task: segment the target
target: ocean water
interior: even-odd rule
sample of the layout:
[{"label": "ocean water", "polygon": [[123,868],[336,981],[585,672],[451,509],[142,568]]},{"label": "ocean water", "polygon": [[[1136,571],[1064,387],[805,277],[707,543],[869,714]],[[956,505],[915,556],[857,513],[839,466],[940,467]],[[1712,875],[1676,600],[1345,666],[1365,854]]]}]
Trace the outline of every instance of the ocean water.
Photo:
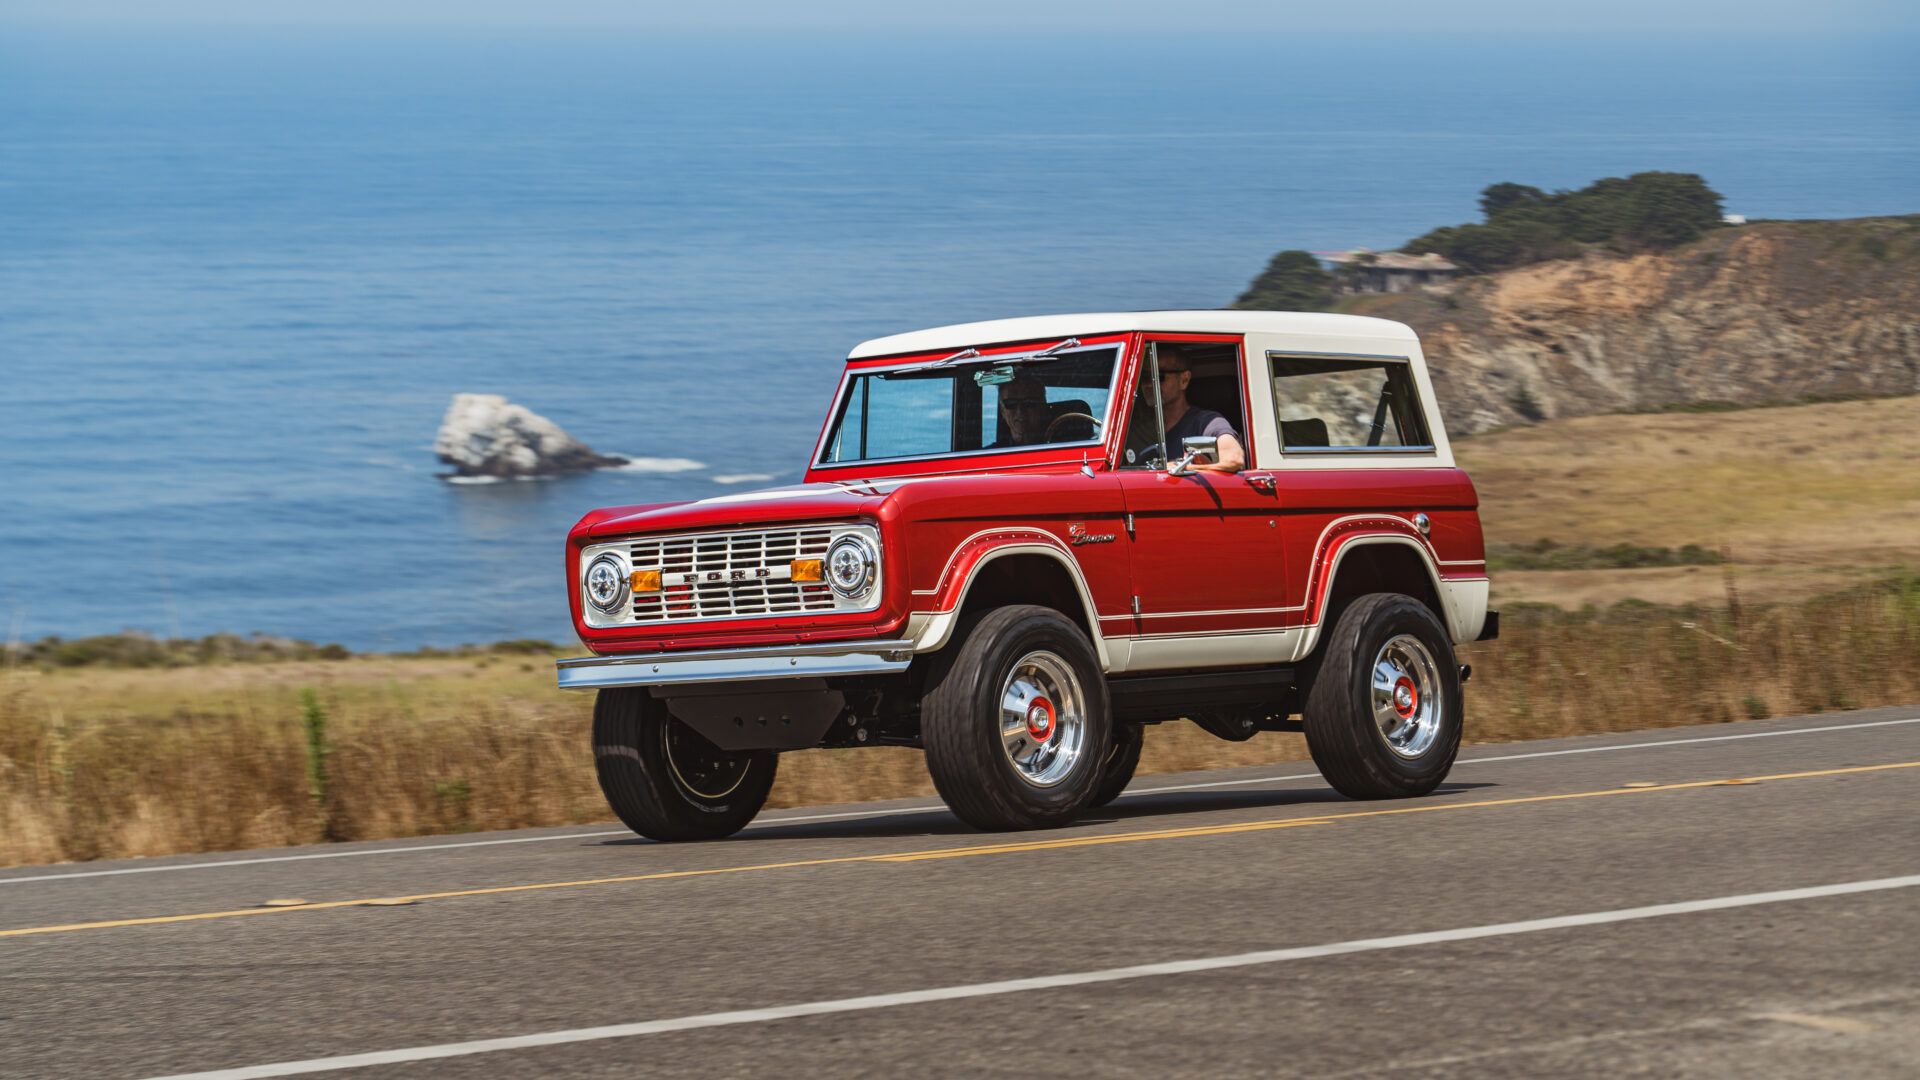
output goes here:
[{"label": "ocean water", "polygon": [[[1561,188],[1650,168],[1699,172],[1749,217],[1838,217],[1920,211],[1920,40],[1720,38],[1679,42],[1513,37],[1178,36],[1066,38],[637,36],[67,32],[0,26],[0,617],[9,636],[260,631],[379,650],[527,637],[571,640],[560,568],[565,528],[594,505],[696,498],[799,477],[848,347],[867,337],[941,323],[1042,312],[1225,305],[1279,248],[1391,247],[1433,226],[1473,219],[1478,189],[1503,179]],[[429,446],[451,394],[500,392],[638,467],[548,481],[463,486],[441,481]]]}]

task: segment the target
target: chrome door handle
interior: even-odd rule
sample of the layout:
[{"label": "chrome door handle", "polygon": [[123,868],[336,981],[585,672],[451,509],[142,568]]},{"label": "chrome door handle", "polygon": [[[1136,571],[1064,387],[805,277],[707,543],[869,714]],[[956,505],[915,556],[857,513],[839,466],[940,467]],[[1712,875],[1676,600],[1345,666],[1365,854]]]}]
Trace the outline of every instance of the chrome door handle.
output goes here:
[{"label": "chrome door handle", "polygon": [[1264,493],[1272,494],[1277,491],[1277,477],[1269,473],[1249,473],[1244,476],[1250,486]]}]

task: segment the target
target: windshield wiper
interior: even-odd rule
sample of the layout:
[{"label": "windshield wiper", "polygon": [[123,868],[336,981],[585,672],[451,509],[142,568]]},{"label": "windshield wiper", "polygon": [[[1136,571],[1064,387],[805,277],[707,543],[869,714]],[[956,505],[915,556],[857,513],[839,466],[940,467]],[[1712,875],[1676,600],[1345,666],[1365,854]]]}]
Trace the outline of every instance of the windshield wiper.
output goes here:
[{"label": "windshield wiper", "polygon": [[931,362],[884,373],[886,377],[908,374],[947,367],[968,359],[981,358],[983,363],[1002,364],[1013,364],[1060,358],[1057,354],[1082,344],[1078,338],[1071,338],[1037,352],[987,357],[982,358],[978,348],[968,348]]},{"label": "windshield wiper", "polygon": [[1046,349],[1033,353],[1004,359],[1016,362],[1046,358],[1050,358],[1062,351],[1080,345],[1080,340],[1076,338],[1070,338]]}]

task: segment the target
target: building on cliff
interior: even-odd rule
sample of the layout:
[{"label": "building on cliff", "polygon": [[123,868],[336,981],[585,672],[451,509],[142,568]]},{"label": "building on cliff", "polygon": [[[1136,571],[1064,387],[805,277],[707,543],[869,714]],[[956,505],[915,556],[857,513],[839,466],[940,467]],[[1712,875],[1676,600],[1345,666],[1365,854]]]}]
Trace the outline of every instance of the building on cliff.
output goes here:
[{"label": "building on cliff", "polygon": [[1396,294],[1417,291],[1445,291],[1459,271],[1457,265],[1434,253],[1415,255],[1398,252],[1374,252],[1363,247],[1341,252],[1316,251],[1312,253],[1325,269],[1334,274],[1344,292],[1360,294]]}]

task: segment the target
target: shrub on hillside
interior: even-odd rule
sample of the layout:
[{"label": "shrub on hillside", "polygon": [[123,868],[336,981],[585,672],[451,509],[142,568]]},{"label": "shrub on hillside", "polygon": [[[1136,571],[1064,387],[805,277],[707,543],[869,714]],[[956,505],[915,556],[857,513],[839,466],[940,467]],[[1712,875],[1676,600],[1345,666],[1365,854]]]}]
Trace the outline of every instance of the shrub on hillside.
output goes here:
[{"label": "shrub on hillside", "polygon": [[1717,565],[1726,561],[1721,553],[1689,543],[1676,550],[1665,547],[1645,546],[1624,542],[1601,548],[1561,545],[1548,538],[1542,538],[1530,545],[1489,545],[1488,553],[1488,570],[1553,570],[1628,569],[1652,567]]},{"label": "shrub on hillside", "polygon": [[1699,175],[1687,173],[1643,172],[1624,178],[1605,178],[1577,191],[1546,192],[1530,186],[1505,181],[1483,190],[1480,202],[1484,222],[1438,228],[1410,242],[1402,249],[1410,253],[1437,252],[1472,273],[1482,273],[1577,254],[1582,245],[1603,245],[1622,252],[1662,250],[1693,241],[1722,221],[1721,197]]},{"label": "shrub on hillside", "polygon": [[1333,303],[1334,277],[1322,268],[1311,253],[1301,250],[1285,250],[1274,255],[1266,268],[1235,301],[1233,307],[1241,309],[1292,311],[1326,311]]},{"label": "shrub on hillside", "polygon": [[311,642],[256,633],[248,637],[227,633],[213,634],[200,639],[158,639],[135,629],[115,635],[102,635],[70,640],[54,635],[34,641],[6,645],[4,658],[7,663],[56,668],[95,667],[173,667],[213,663],[288,660],[343,660],[353,655],[344,646],[334,643],[318,645]]}]

